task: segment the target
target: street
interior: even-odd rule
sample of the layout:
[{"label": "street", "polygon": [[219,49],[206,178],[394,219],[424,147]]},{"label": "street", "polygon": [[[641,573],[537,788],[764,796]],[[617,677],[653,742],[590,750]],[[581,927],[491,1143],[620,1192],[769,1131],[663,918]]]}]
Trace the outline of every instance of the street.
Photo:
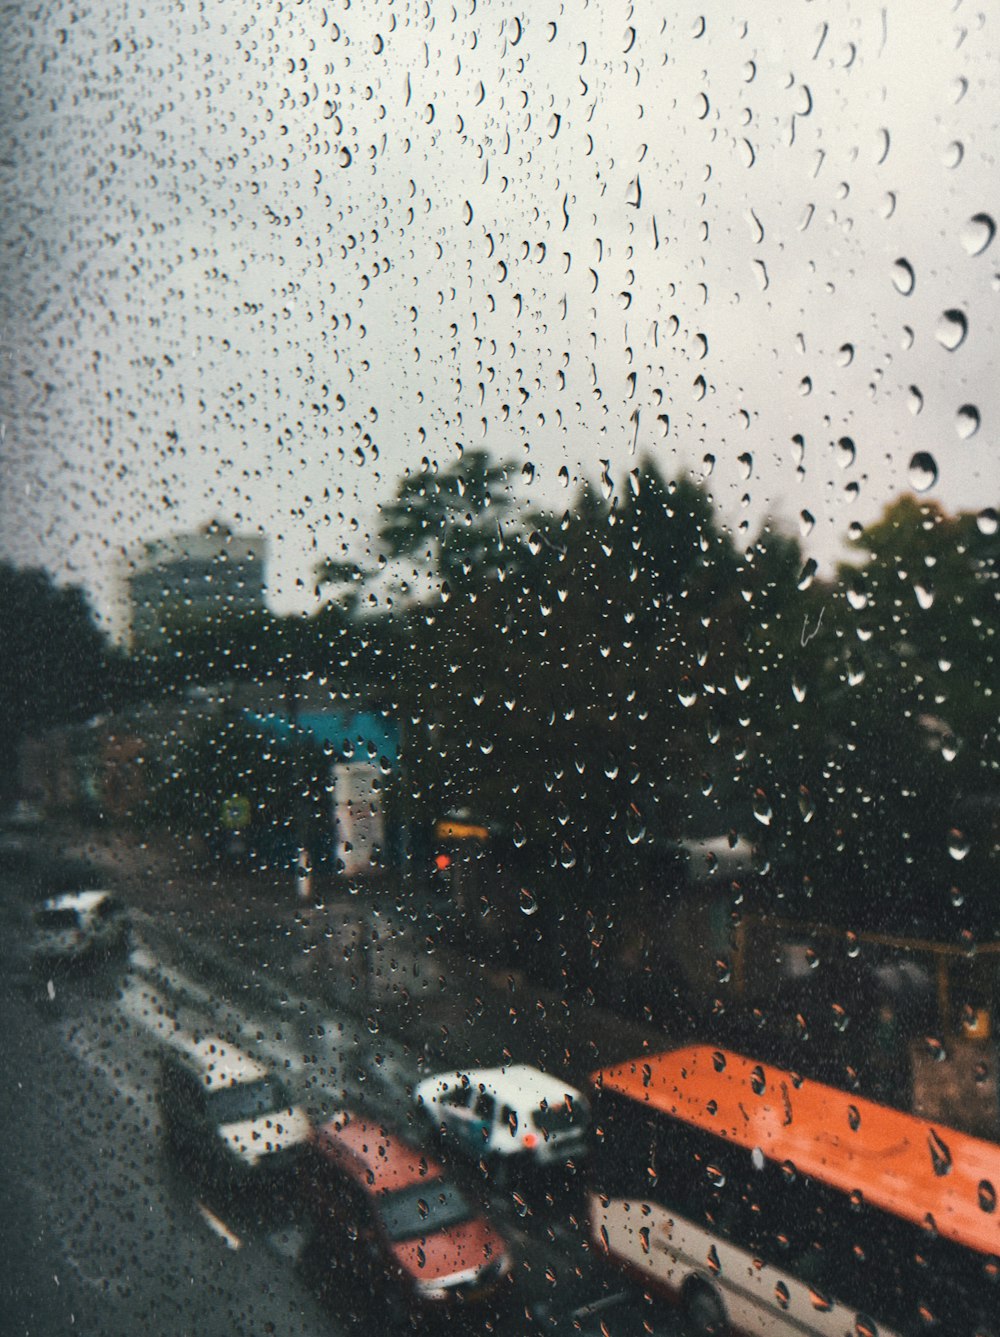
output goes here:
[{"label": "street", "polygon": [[[280,926],[275,938],[234,918],[228,936],[191,914],[181,928],[172,907],[134,910],[132,942],[126,959],[47,979],[27,968],[27,907],[40,886],[38,869],[4,872],[2,998],[8,1058],[0,1088],[5,1129],[1,1162],[8,1190],[4,1243],[3,1308],[11,1334],[56,1333],[324,1333],[350,1331],[378,1320],[378,1300],[367,1293],[328,1295],[302,1257],[308,1231],[294,1193],[259,1212],[206,1188],[165,1150],[153,1086],[158,1056],[178,1034],[218,1033],[278,1070],[317,1123],[345,1104],[373,1114],[412,1138],[411,1090],[419,1077],[446,1067],[529,1060],[580,1079],[596,1058],[624,1057],[641,1038],[611,1019],[528,997],[521,981],[500,979],[484,964],[469,963],[466,979],[456,975],[453,956],[422,944],[403,926],[362,915],[376,930],[365,952],[346,942],[358,920],[356,906],[328,913],[321,946],[297,940]],[[516,1262],[505,1291],[485,1318],[501,1334],[525,1331],[526,1312],[544,1304],[566,1312],[614,1290],[588,1251],[579,1186],[519,1181],[501,1194],[472,1168],[465,1179],[505,1238]],[[299,923],[305,940],[316,926]]]}]

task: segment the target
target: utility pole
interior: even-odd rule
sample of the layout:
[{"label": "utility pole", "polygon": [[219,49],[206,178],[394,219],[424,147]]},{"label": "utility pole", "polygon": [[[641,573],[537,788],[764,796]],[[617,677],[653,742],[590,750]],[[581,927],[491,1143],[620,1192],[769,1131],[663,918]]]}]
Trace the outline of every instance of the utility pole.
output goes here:
[{"label": "utility pole", "polygon": [[285,691],[290,729],[290,742],[295,783],[295,797],[293,807],[293,835],[296,851],[295,874],[295,886],[297,898],[304,902],[310,900],[312,895],[312,868],[307,843],[307,792],[309,785],[304,762],[298,755],[299,739],[299,704],[297,688],[290,674],[285,681]]}]

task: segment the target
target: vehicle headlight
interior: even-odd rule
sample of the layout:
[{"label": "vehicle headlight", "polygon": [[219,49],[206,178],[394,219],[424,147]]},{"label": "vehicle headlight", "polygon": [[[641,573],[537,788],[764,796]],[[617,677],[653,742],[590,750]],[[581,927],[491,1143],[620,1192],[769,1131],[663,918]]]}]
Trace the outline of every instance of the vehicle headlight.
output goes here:
[{"label": "vehicle headlight", "polygon": [[447,1299],[451,1288],[435,1280],[431,1281],[417,1280],[417,1290],[421,1299],[427,1301],[442,1301]]}]

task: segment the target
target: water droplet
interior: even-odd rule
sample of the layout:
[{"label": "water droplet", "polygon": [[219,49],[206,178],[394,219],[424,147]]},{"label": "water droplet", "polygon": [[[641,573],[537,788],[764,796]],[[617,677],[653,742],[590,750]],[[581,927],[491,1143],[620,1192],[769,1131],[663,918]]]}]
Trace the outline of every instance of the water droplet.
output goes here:
[{"label": "water droplet", "polygon": [[574,867],[577,861],[576,854],[569,842],[563,841],[560,847],[559,860],[561,865],[565,870]]},{"label": "water droplet", "polygon": [[766,1090],[766,1081],[764,1071],[762,1065],[755,1065],[750,1074],[750,1082],[751,1088],[756,1095],[763,1095]]},{"label": "water droplet", "polygon": [[642,841],[646,833],[646,825],[640,810],[635,803],[630,803],[626,813],[626,833],[629,844],[635,845]]},{"label": "water droplet", "polygon": [[853,439],[847,436],[844,436],[839,439],[837,444],[838,454],[838,464],[843,469],[850,467],[855,462],[856,454],[856,448]]},{"label": "water droplet", "polygon": [[909,296],[913,291],[915,286],[915,274],[912,266],[906,258],[900,257],[894,263],[892,271],[892,279],[893,285],[900,294]]},{"label": "water droplet", "polygon": [[924,398],[922,393],[916,385],[910,385],[908,393],[908,407],[911,413],[916,417],[922,411],[924,404]]},{"label": "water droplet", "polygon": [[978,1183],[978,1201],[981,1210],[987,1213],[995,1213],[997,1202],[997,1193],[995,1187],[989,1180],[983,1179]]},{"label": "water droplet", "polygon": [[971,438],[980,428],[980,413],[974,405],[966,404],[958,409],[956,417],[956,429],[960,438],[964,440]]},{"label": "water droplet", "polygon": [[960,165],[964,158],[964,145],[959,141],[956,140],[949,143],[946,147],[942,155],[942,161],[945,167],[951,170],[955,169]]},{"label": "water droplet", "polygon": [[844,367],[848,366],[853,362],[855,351],[853,344],[845,343],[838,349],[837,360],[839,366]]},{"label": "water droplet", "polygon": [[801,785],[799,791],[798,803],[801,816],[804,823],[810,822],[813,818],[816,812],[816,804],[811,795],[807,787]]},{"label": "water droplet", "polygon": [[830,1311],[833,1307],[830,1299],[823,1293],[814,1287],[810,1287],[810,1301],[814,1309],[819,1312],[825,1313]]},{"label": "water droplet", "polygon": [[719,1050],[713,1051],[712,1059],[714,1070],[718,1073],[723,1072],[726,1068],[727,1062],[725,1054]]},{"label": "water droplet", "polygon": [[942,1042],[938,1037],[931,1035],[926,1035],[923,1040],[924,1049],[928,1057],[935,1062],[945,1062],[947,1058],[947,1052]]},{"label": "water droplet", "polygon": [[853,1104],[849,1104],[847,1110],[848,1121],[850,1129],[855,1132],[859,1129],[861,1122],[861,1115],[857,1106]]},{"label": "water droplet", "polygon": [[519,849],[524,847],[527,837],[523,827],[520,822],[515,822],[512,833],[512,837],[515,847]]},{"label": "water droplet", "polygon": [[970,843],[962,831],[953,827],[948,834],[948,851],[951,858],[957,862],[963,861],[969,853]]},{"label": "water droplet", "polygon": [[339,164],[342,168],[346,168],[350,166],[352,162],[352,155],[349,149],[345,146],[343,146],[340,151],[339,158]]},{"label": "water droplet", "polygon": [[537,913],[539,907],[536,896],[528,888],[521,888],[519,895],[519,908],[524,915],[530,917]]},{"label": "water droplet", "polygon": [[686,676],[682,678],[680,687],[677,694],[680,702],[685,708],[689,708],[694,705],[698,698],[697,690],[691,682],[690,678]]},{"label": "water droplet", "polygon": [[985,535],[990,536],[995,535],[1000,527],[1000,516],[995,508],[987,507],[978,513],[976,521],[978,530]]},{"label": "water droplet", "polygon": [[985,213],[977,213],[971,217],[963,227],[961,233],[961,244],[969,257],[976,257],[986,250],[993,240],[996,232],[996,224],[992,217]]},{"label": "water droplet", "polygon": [[721,1188],[725,1186],[726,1180],[726,1176],[723,1170],[717,1166],[710,1164],[706,1167],[706,1175],[711,1184],[717,1188]]},{"label": "water droplet", "polygon": [[866,608],[869,602],[869,596],[861,584],[859,578],[850,585],[845,592],[845,596],[850,607],[856,611],[860,611]]},{"label": "water droplet", "polygon": [[706,454],[703,459],[703,468],[702,472],[704,477],[708,477],[712,474],[716,461],[716,457],[712,454]]},{"label": "water droplet", "polygon": [[935,335],[940,345],[949,351],[956,351],[964,342],[968,334],[968,320],[964,313],[956,308],[952,308],[943,312],[939,318],[935,330]]},{"label": "water droplet", "polygon": [[811,532],[816,523],[815,518],[809,510],[803,510],[800,512],[799,523],[800,532],[804,538]]},{"label": "water droplet", "polygon": [[935,1175],[942,1177],[950,1173],[952,1169],[952,1159],[950,1151],[947,1145],[936,1131],[931,1129],[928,1135],[928,1145]]},{"label": "water droplet", "polygon": [[794,677],[792,680],[792,692],[796,701],[800,703],[806,699],[807,691],[807,687]]},{"label": "water droplet", "polygon": [[722,1265],[715,1245],[711,1245],[708,1252],[706,1260],[709,1271],[717,1277],[722,1271]]},{"label": "water droplet", "polygon": [[790,1299],[790,1294],[788,1286],[783,1282],[779,1281],[775,1285],[774,1291],[775,1301],[779,1307],[784,1310],[789,1309]]},{"label": "water droplet", "polygon": [[908,480],[912,488],[917,492],[922,493],[934,486],[938,478],[938,468],[934,458],[929,452],[921,451],[915,453],[911,458],[908,469]]},{"label": "water droplet", "polygon": [[915,582],[914,587],[914,591],[917,602],[921,609],[926,610],[932,607],[934,600],[934,592],[932,584],[927,578],[922,581]]},{"label": "water droplet", "polygon": [[798,590],[803,591],[809,588],[813,582],[819,565],[815,559],[809,558],[804,564],[799,576],[797,583]]}]

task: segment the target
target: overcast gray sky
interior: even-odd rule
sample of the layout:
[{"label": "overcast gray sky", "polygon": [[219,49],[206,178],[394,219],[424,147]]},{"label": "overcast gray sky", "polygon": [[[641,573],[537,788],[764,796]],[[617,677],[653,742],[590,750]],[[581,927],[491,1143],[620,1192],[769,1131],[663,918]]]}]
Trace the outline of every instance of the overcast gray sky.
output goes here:
[{"label": "overcast gray sky", "polygon": [[477,445],[516,461],[514,484],[525,505],[566,504],[576,477],[597,478],[606,459],[618,484],[645,452],[667,473],[704,473],[728,523],[755,529],[770,514],[797,531],[802,509],[816,518],[806,548],[830,561],[852,521],[869,522],[891,498],[928,475],[909,471],[914,454],[929,453],[938,471],[926,494],[951,509],[998,502],[996,331],[1000,245],[996,243],[999,14],[976,3],[905,0],[884,5],[798,0],[733,5],[557,3],[171,4],[6,6],[2,114],[13,133],[0,172],[4,253],[0,542],[3,554],[85,584],[108,613],[116,564],[134,542],[220,518],[270,537],[272,603],[283,610],[311,605],[311,567],[320,555],[372,556],[377,512],[405,468]]}]

